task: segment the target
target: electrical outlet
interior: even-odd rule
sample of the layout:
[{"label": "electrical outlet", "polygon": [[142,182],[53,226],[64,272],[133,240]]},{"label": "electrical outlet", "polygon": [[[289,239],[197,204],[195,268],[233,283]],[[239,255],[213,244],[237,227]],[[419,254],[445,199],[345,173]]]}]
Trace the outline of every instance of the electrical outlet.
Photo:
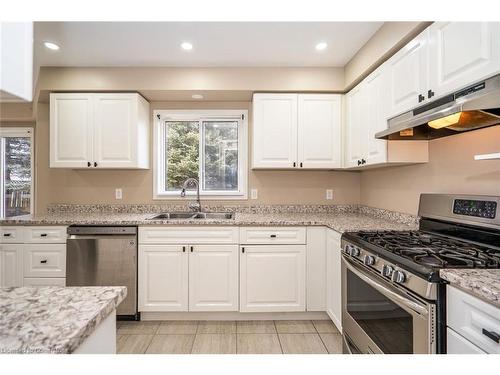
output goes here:
[{"label": "electrical outlet", "polygon": [[120,200],[122,199],[122,190],[121,188],[117,188],[116,190],[115,188],[115,199]]},{"label": "electrical outlet", "polygon": [[327,189],[326,192],[326,199],[328,200],[332,200],[333,198],[333,190],[329,189]]},{"label": "electrical outlet", "polygon": [[251,189],[251,199],[258,199],[258,190],[256,189]]}]

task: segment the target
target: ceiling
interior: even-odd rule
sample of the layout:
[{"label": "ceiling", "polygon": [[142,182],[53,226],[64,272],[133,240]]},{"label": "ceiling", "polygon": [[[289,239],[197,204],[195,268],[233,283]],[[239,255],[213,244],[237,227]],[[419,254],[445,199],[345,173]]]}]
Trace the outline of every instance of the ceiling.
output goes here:
[{"label": "ceiling", "polygon": [[[181,22],[35,22],[35,69],[41,66],[202,66],[207,67],[222,66],[240,67],[245,66],[343,67],[377,30],[383,23],[379,22]],[[61,50],[55,51],[44,48],[43,41],[56,42]],[[192,43],[193,49],[185,52],[179,45],[186,41]],[[317,51],[314,46],[320,42],[328,42],[328,47],[322,51]]]}]

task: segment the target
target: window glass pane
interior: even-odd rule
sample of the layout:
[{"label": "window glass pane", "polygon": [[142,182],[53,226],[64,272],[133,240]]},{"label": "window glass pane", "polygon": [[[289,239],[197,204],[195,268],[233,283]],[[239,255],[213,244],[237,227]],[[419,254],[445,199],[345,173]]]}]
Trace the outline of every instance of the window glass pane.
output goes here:
[{"label": "window glass pane", "polygon": [[204,155],[203,178],[203,189],[209,191],[221,190],[228,191],[238,191],[238,121],[204,121],[203,124],[204,129],[203,140]]},{"label": "window glass pane", "polygon": [[165,191],[177,191],[181,190],[183,182],[188,178],[199,178],[199,122],[187,121],[166,121],[165,142],[166,158],[165,169]]},{"label": "window glass pane", "polygon": [[4,164],[2,167],[4,180],[2,196],[4,212],[4,216],[7,217],[30,214],[31,200],[31,146],[30,138],[24,137],[6,137],[2,139],[3,146],[2,148]]}]

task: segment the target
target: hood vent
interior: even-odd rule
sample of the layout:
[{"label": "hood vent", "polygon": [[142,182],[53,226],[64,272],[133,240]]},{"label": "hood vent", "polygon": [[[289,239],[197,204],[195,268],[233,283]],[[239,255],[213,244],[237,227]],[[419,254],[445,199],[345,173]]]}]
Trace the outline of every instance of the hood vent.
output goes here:
[{"label": "hood vent", "polygon": [[374,136],[379,139],[398,140],[428,140],[453,135],[494,125],[500,124],[500,74],[484,81],[477,83],[466,88],[438,99],[428,104],[419,107],[388,120],[388,128]]}]

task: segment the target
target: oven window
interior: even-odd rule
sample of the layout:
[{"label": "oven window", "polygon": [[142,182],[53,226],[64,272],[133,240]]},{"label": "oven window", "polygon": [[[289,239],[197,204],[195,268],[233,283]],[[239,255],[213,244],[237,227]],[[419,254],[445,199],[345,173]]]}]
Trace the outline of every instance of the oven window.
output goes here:
[{"label": "oven window", "polygon": [[384,353],[391,354],[413,354],[413,323],[412,316],[403,309],[362,280],[347,269],[347,310],[349,314],[362,328],[365,332],[377,345]]}]

